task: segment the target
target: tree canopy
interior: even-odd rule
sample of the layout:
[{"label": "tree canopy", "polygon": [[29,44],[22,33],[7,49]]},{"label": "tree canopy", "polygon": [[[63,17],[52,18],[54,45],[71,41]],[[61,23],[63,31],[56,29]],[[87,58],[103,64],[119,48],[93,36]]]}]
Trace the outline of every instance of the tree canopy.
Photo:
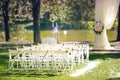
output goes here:
[{"label": "tree canopy", "polygon": [[[87,21],[94,20],[94,0],[41,0],[41,5],[40,14],[39,14],[41,19],[46,19],[43,21],[58,22],[61,24],[61,28],[65,28],[67,24],[70,28],[70,25],[73,25],[73,28],[83,29],[86,28],[82,26],[86,26],[83,24],[86,24]],[[32,7],[31,0],[10,0],[9,7],[9,23],[14,23],[14,21],[20,19],[18,20],[23,19],[32,19]],[[2,17],[2,13],[0,10],[0,22],[4,21],[3,20]],[[0,1],[0,9],[2,9],[2,1]],[[89,28],[88,26],[87,29]]]}]

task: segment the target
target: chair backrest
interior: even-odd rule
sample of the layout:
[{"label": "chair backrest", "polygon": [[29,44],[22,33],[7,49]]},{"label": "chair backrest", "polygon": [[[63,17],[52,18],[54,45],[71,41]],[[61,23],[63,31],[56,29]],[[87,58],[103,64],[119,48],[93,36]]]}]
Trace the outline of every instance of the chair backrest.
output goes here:
[{"label": "chair backrest", "polygon": [[17,50],[15,50],[9,49],[9,60],[13,59],[17,54],[18,56],[18,54]]}]

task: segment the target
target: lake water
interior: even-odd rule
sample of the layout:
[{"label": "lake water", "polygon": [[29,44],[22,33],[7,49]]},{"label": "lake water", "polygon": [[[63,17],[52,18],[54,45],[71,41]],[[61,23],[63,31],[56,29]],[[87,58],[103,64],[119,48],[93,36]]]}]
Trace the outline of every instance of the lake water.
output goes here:
[{"label": "lake water", "polygon": [[[51,35],[55,36],[60,42],[72,41],[73,42],[86,41],[94,42],[94,37],[95,35],[93,30],[61,30],[59,33],[55,34],[51,34],[48,30],[47,34],[46,31],[42,31],[41,33],[41,37],[51,37]],[[115,31],[109,30],[111,31],[107,31],[107,33],[109,41],[117,40],[116,39],[116,35],[117,37],[116,31]]]},{"label": "lake water", "polygon": [[[52,31],[50,30],[44,30],[46,31],[41,31],[40,35],[41,33],[41,40],[43,38],[50,37],[54,37],[60,42],[68,42],[66,41],[73,42],[78,42],[81,41],[79,42],[86,41],[94,42],[94,34],[93,30],[62,30],[58,32],[60,33],[52,33]],[[27,31],[23,32],[12,32],[10,33],[11,39],[11,41],[20,42],[33,42],[33,31]],[[117,35],[115,30],[109,30],[111,31],[107,31],[108,39],[109,41],[116,40],[116,37]],[[5,40],[4,37],[4,35],[3,37],[1,31],[0,33],[0,41],[4,41]]]}]

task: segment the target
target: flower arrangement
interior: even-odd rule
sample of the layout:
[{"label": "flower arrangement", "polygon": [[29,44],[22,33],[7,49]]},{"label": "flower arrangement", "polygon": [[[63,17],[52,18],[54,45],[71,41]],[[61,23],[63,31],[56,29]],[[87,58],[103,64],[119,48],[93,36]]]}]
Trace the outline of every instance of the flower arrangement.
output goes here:
[{"label": "flower arrangement", "polygon": [[97,21],[94,26],[94,32],[97,34],[101,34],[104,28],[101,22]]}]

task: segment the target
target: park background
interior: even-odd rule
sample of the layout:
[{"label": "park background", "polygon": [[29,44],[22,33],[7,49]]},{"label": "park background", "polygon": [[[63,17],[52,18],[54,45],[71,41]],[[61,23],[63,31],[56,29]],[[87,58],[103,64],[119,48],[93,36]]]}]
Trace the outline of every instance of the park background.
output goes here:
[{"label": "park background", "polygon": [[[94,13],[95,5],[95,1],[93,0],[88,0],[90,1],[85,0],[81,0],[77,1],[72,0],[66,1],[68,0],[52,0],[54,1],[48,0],[41,0],[40,16],[40,20],[39,25],[40,23],[40,38],[53,37],[52,34],[52,23],[58,24],[59,30],[59,39],[58,37],[59,42],[65,42],[69,41],[76,42],[80,42],[87,41],[94,42],[94,32],[93,30],[95,21],[94,23],[94,21],[95,11]],[[34,38],[33,31],[34,31],[33,27],[32,10],[32,5],[30,1],[24,0],[21,1],[11,0],[9,6],[9,20],[10,36],[11,42],[33,42],[33,36]],[[117,37],[117,30],[118,24],[118,20],[117,17],[113,26],[110,30],[107,31],[108,39],[110,41],[115,41]],[[5,41],[4,28],[2,10],[2,6],[1,4],[0,16],[0,40],[1,42]],[[67,32],[67,34],[65,34],[63,33]],[[1,3],[2,5],[2,2]]]},{"label": "park background", "polygon": [[[59,32],[60,37],[60,41],[69,41],[78,42],[87,41],[94,42],[94,33],[93,29],[94,25],[94,16],[95,16],[94,12],[95,4],[95,0],[41,0],[40,19],[40,34],[41,38],[47,37],[51,37],[52,35],[52,22],[54,22],[58,24],[60,33]],[[0,45],[0,80],[94,80],[119,80],[120,78],[120,67],[119,62],[120,64],[120,59],[119,54],[100,54],[100,52],[97,54],[90,53],[90,61],[100,61],[101,63],[98,67],[85,74],[81,76],[75,77],[71,77],[68,75],[57,75],[41,74],[37,74],[29,72],[27,73],[14,71],[12,73],[8,73],[8,49],[16,49],[16,47],[21,47],[24,45],[17,45],[8,44],[4,45]],[[29,0],[10,0],[9,9],[9,26],[10,30],[11,42],[33,42],[33,32],[32,5],[30,1],[29,3]],[[107,32],[109,41],[113,41],[116,40],[117,33],[118,19],[116,18],[115,22],[112,28],[113,29],[108,30]],[[3,42],[5,41],[4,28],[3,22],[2,7],[2,0],[0,0],[0,41]],[[68,31],[66,35],[65,36],[64,31]],[[35,0],[30,0],[32,1],[37,1]],[[3,0],[6,1],[8,0]]]}]

